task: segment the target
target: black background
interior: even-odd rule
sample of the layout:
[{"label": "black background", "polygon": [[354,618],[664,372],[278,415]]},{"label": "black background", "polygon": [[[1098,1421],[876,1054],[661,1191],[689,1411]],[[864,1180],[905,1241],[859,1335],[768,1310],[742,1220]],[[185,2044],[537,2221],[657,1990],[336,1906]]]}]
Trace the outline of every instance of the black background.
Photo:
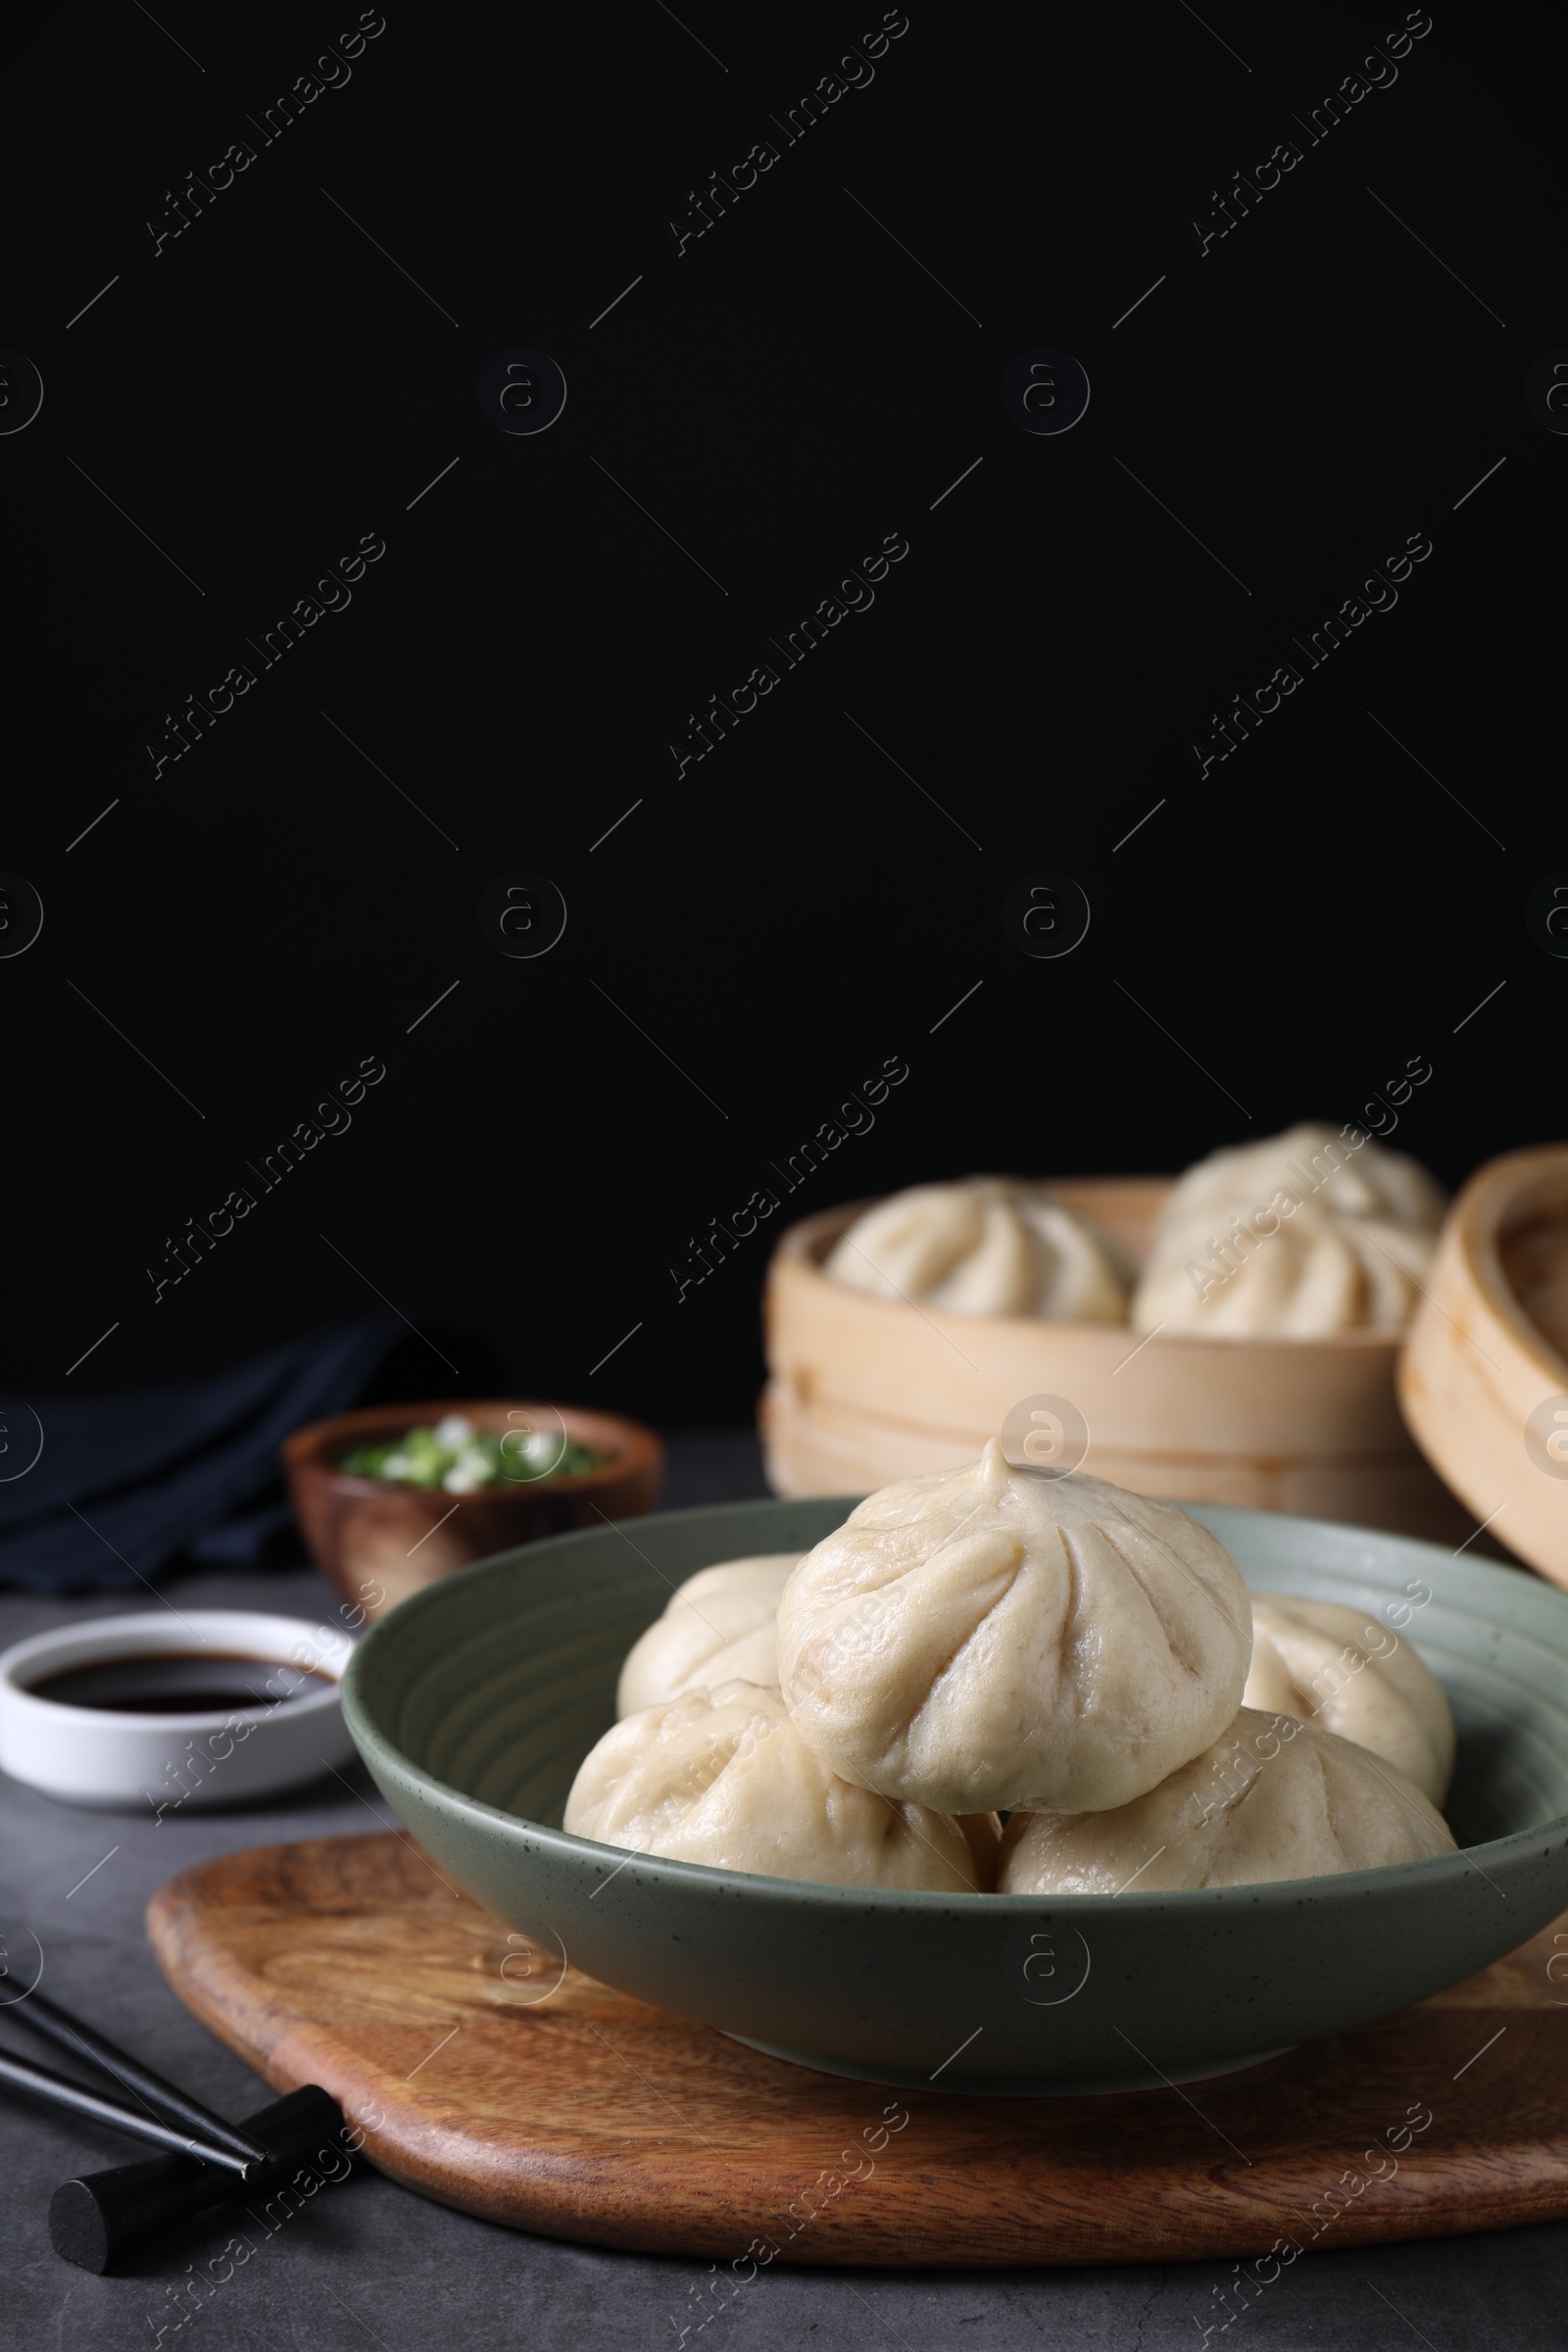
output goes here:
[{"label": "black background", "polygon": [[[73,1388],[196,1372],[387,1297],[416,1321],[487,1335],[509,1385],[669,1420],[746,1418],[761,1377],[757,1303],[773,1221],[679,1306],[670,1268],[891,1055],[910,1076],[787,1207],[791,1213],[939,1174],[1158,1171],[1306,1115],[1346,1119],[1414,1055],[1435,1065],[1396,1136],[1451,1184],[1487,1155],[1562,1131],[1564,964],[1530,943],[1525,896],[1568,857],[1553,702],[1562,651],[1561,521],[1568,452],[1525,408],[1530,364],[1563,343],[1563,18],[1549,11],[1449,11],[1320,144],[1297,125],[1405,11],[921,8],[874,71],[793,146],[772,123],[882,20],[878,7],[424,9],[387,0],[385,31],[270,146],[249,125],[358,13],[78,6],[12,33],[5,137],[13,241],[0,338],[42,369],[43,412],[0,450],[10,578],[7,808],[0,859],[43,894],[43,935],[0,971],[9,1083],[5,1386],[48,1390],[111,1323]],[[145,1268],[367,1054],[388,1075],[331,1139],[158,1305]],[[1191,744],[1416,531],[1434,554],[1235,756],[1200,778]],[[156,777],[145,746],[368,531],[388,553],[188,755]],[[910,553],[726,741],[678,778],[669,744],[891,532]],[[1033,867],[1077,877],[1094,908],[1085,944],[1062,961],[1026,960],[1001,931],[1006,888]],[[570,907],[562,944],[539,961],[505,960],[479,935],[480,894],[513,867],[552,876]],[[1061,438],[1024,435],[1000,400],[1007,363],[1041,344],[1076,354],[1094,388],[1084,420]],[[569,398],[548,434],[505,436],[479,411],[480,370],[514,345],[554,355]],[[762,138],[779,162],[681,256],[667,221]],[[155,257],[147,221],[238,137],[258,160]],[[1294,136],[1303,161],[1200,257],[1214,191]]]}]

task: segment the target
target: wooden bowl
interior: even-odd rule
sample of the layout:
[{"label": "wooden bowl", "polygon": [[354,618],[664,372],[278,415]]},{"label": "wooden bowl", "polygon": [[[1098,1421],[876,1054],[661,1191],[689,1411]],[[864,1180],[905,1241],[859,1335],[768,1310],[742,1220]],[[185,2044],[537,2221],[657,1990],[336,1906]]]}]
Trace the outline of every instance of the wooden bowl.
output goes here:
[{"label": "wooden bowl", "polygon": [[[665,1449],[653,1431],[627,1418],[570,1406],[552,1407],[513,1400],[444,1401],[365,1407],[306,1426],[289,1437],[281,1446],[291,1506],[312,1556],[324,1576],[350,1601],[374,1618],[416,1590],[481,1557],[571,1529],[643,1514],[652,1508],[662,1479]],[[482,1431],[500,1436],[518,1426],[508,1414],[543,1414],[549,1427],[558,1419],[568,1438],[612,1458],[581,1475],[487,1489],[462,1495],[347,1473],[337,1466],[342,1454],[360,1445],[395,1440],[416,1425],[431,1425],[459,1412]]]},{"label": "wooden bowl", "polygon": [[[1451,1487],[1511,1549],[1559,1585],[1568,1586],[1568,1465],[1561,1431],[1553,1405],[1568,1407],[1568,1144],[1518,1151],[1484,1165],[1461,1191],[1446,1223],[1427,1298],[1411,1326],[1398,1390],[1407,1421],[1429,1458]],[[1545,1450],[1555,1436],[1556,1456]]]},{"label": "wooden bowl", "polygon": [[[1130,1328],[957,1313],[880,1298],[831,1281],[820,1269],[835,1241],[867,1203],[851,1203],[800,1223],[780,1236],[764,1298],[769,1380],[760,1409],[770,1482],[784,1495],[862,1493],[899,1479],[973,1461],[1015,1403],[1037,1395],[1067,1398],[1089,1425],[1085,1469],[1141,1493],[1331,1518],[1455,1542],[1471,1528],[1417,1448],[1399,1413],[1394,1377],[1401,1335],[1361,1330],[1320,1339],[1250,1339],[1159,1334],[1142,1341]],[[1168,1178],[1063,1181],[1054,1193],[1141,1259],[1152,1222],[1172,1187]]]}]

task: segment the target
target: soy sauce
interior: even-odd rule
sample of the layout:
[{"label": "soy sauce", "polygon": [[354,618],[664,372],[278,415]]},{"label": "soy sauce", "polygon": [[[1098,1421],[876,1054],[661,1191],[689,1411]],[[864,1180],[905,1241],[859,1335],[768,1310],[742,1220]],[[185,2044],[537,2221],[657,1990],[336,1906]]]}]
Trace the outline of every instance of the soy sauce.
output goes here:
[{"label": "soy sauce", "polygon": [[145,1653],[66,1669],[28,1687],[34,1695],[51,1701],[98,1710],[143,1714],[230,1713],[238,1709],[289,1705],[335,1684],[335,1678],[319,1671],[250,1656],[203,1653]]}]

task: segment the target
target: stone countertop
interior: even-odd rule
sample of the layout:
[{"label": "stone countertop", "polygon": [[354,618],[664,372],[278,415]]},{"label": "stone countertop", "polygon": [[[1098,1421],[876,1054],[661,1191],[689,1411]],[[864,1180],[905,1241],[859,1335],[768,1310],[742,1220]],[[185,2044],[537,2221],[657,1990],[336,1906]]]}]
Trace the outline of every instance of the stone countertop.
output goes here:
[{"label": "stone countertop", "polygon": [[[361,2175],[281,2229],[181,2324],[177,2285],[227,2234],[203,2227],[169,2242],[137,2276],[96,2279],[58,2261],[47,2242],[49,2193],[72,2173],[133,2160],[143,2151],[122,2138],[13,2099],[0,2100],[0,2157],[11,2187],[0,2206],[0,2346],[88,2352],[189,2343],[223,2352],[311,2346],[313,2352],[412,2352],[431,2344],[675,2348],[706,2264],[596,2250],[515,2232],[419,2199],[373,2174]],[[361,1832],[390,1819],[367,1776],[355,1769],[353,1791],[333,1781],[274,1806],[151,1820],[70,1809],[0,1780],[0,1921],[14,1972],[41,1941],[50,1988],[70,2006],[220,2111],[237,2117],[267,2101],[267,2087],[200,2027],[165,1985],[142,1933],[145,1902],[172,1872],[225,1851],[294,1838]],[[1200,2346],[1230,2266],[1210,2263],[956,2274],[773,2268],[712,2324],[710,2340],[743,2352],[817,2339],[819,2352],[885,2346],[888,2352],[996,2352],[1039,2344],[1149,2352]],[[1434,2352],[1530,2352],[1562,2343],[1560,2270],[1568,2252],[1568,2224],[1304,2257],[1235,2332],[1254,2345],[1366,2352],[1425,2344]],[[681,1434],[671,1442],[666,1507],[764,1494],[757,1446],[747,1432]],[[185,1606],[264,1606],[318,1619],[335,1599],[312,1569],[172,1579],[168,1592]],[[64,1600],[0,1592],[0,1647],[59,1622],[125,1610],[122,1594]],[[0,2041],[50,2062],[31,2035],[0,2033]]]}]

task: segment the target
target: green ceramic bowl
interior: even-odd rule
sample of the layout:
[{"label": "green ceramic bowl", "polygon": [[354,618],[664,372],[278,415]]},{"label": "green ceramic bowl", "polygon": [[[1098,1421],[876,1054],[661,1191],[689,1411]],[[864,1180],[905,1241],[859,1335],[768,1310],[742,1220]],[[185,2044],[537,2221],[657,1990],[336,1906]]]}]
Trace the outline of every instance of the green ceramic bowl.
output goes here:
[{"label": "green ceramic bowl", "polygon": [[812,1498],[704,1508],[548,1539],[467,1568],[407,1600],[364,1638],[342,1686],[346,1724],[386,1799],[445,1873],[503,1920],[596,1979],[801,2064],[899,2086],[1039,2095],[1199,2079],[1388,2014],[1465,1978],[1525,1940],[1568,1905],[1568,1595],[1525,1574],[1383,1534],[1237,1508],[1193,1509],[1229,1547],[1251,1588],[1348,1602],[1404,1630],[1446,1688],[1459,1727],[1459,1758],[1448,1813],[1462,1851],[1387,1869],[1260,1886],[1068,1897],[911,1894],[786,1882],[638,1855],[567,1836],[558,1827],[578,1763],[613,1719],[615,1680],[625,1652],[686,1576],[718,1559],[811,1546],[848,1515],[851,1500]]}]

